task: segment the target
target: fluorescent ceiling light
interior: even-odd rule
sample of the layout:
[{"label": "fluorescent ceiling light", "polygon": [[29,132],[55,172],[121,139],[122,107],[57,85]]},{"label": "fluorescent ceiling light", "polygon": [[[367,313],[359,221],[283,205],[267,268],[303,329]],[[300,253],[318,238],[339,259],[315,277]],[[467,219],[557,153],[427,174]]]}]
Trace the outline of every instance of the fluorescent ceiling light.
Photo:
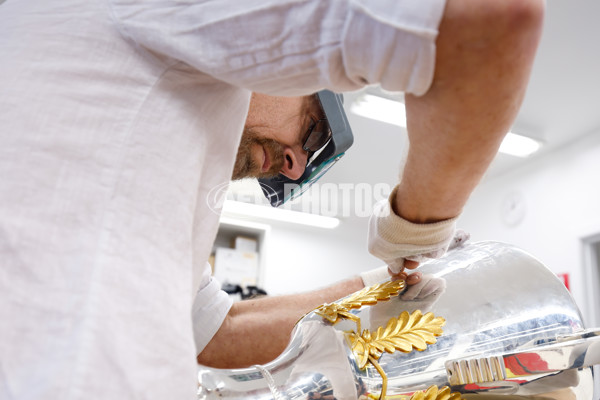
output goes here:
[{"label": "fluorescent ceiling light", "polygon": [[499,149],[499,152],[519,157],[526,157],[534,153],[539,150],[541,146],[540,142],[531,138],[510,132],[505,136],[505,137]]},{"label": "fluorescent ceiling light", "polygon": [[223,207],[222,215],[226,217],[265,220],[277,221],[282,222],[298,224],[316,227],[332,229],[338,226],[341,221],[337,218],[324,216],[265,206],[229,200],[226,200]]},{"label": "fluorescent ceiling light", "polygon": [[[351,112],[357,115],[406,128],[406,113],[404,104],[398,101],[370,94],[363,94],[354,101],[350,108]],[[499,152],[519,157],[527,157],[540,149],[541,143],[538,141],[528,137],[509,132],[503,141],[500,147]]]},{"label": "fluorescent ceiling light", "polygon": [[350,107],[350,111],[357,115],[406,128],[406,115],[404,103],[373,95],[365,94],[357,98]]}]

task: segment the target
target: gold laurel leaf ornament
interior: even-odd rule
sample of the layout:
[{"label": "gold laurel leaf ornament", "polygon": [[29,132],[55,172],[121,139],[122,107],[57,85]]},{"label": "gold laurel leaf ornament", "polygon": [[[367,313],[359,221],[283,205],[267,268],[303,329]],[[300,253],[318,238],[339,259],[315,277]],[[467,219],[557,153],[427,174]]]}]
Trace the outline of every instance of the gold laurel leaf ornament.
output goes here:
[{"label": "gold laurel leaf ornament", "polygon": [[[449,386],[445,386],[440,389],[436,385],[432,385],[427,389],[422,391],[418,391],[409,396],[407,395],[394,395],[388,398],[391,400],[456,400],[462,400],[461,394],[457,392],[452,392]],[[381,398],[370,394],[367,397],[371,399],[376,400]]]},{"label": "gold laurel leaf ornament", "polygon": [[404,289],[406,285],[404,280],[397,280],[382,283],[367,287],[337,302],[322,305],[315,309],[315,313],[329,321],[330,323],[335,324],[342,319],[349,319],[353,321],[357,324],[357,331],[361,332],[360,319],[349,311],[353,309],[358,309],[366,305],[373,305],[380,301],[386,301],[399,294]]},{"label": "gold laurel leaf ornament", "polygon": [[393,296],[397,295],[404,289],[406,285],[404,280],[397,280],[395,281],[389,281],[364,288],[344,299],[339,304],[350,309],[354,309],[362,307],[364,305],[373,305],[380,301],[384,301],[388,300]]},{"label": "gold laurel leaf ornament", "polygon": [[459,392],[451,392],[451,389],[449,387],[445,386],[440,389],[435,385],[429,387],[426,391],[419,391],[414,393],[410,398],[410,400],[459,400],[462,398]]},{"label": "gold laurel leaf ornament", "polygon": [[388,322],[385,328],[379,327],[372,338],[371,345],[378,350],[380,355],[384,351],[391,353],[395,350],[399,350],[405,352],[409,352],[415,349],[421,351],[425,350],[427,345],[436,343],[436,336],[440,336],[443,332],[442,327],[445,323],[445,319],[441,317],[436,317],[430,312],[423,315],[419,309],[410,314],[406,311],[402,312],[398,318],[391,318]]},{"label": "gold laurel leaf ornament", "polygon": [[[391,318],[385,327],[379,327],[374,335],[367,329],[359,334],[355,332],[347,332],[346,335],[358,366],[360,369],[364,369],[369,362],[376,369],[382,378],[382,387],[379,400],[385,399],[387,390],[387,375],[377,362],[384,352],[392,353],[397,350],[408,353],[414,349],[421,351],[425,350],[427,345],[436,343],[436,336],[443,334],[442,327],[445,323],[445,319],[441,317],[436,317],[431,313],[422,314],[419,309],[410,314],[406,311],[402,312],[397,318]],[[418,400],[435,400],[435,397],[426,397]]]},{"label": "gold laurel leaf ornament", "polygon": [[[415,349],[421,351],[426,349],[427,345],[436,343],[436,337],[443,333],[442,327],[445,323],[445,319],[441,317],[436,317],[431,313],[422,314],[421,310],[416,310],[411,314],[406,311],[402,312],[397,318],[391,318],[385,327],[379,327],[373,334],[367,329],[362,332],[360,318],[349,311],[353,309],[358,309],[366,305],[373,305],[381,301],[386,301],[397,295],[406,287],[405,280],[396,280],[367,287],[340,301],[323,305],[315,309],[315,313],[334,325],[342,319],[347,319],[355,321],[358,330],[346,332],[346,337],[359,368],[364,370],[369,362],[378,372],[382,378],[382,386],[379,400],[385,400],[387,389],[387,375],[377,362],[384,352],[391,353],[396,351],[409,352]],[[450,393],[450,389],[446,387],[439,391],[437,386],[432,386],[426,391],[414,393],[412,397],[402,399],[411,400],[460,400],[460,394]]]},{"label": "gold laurel leaf ornament", "polygon": [[354,332],[349,332],[346,334],[351,344],[351,348],[357,360],[358,365],[361,369],[365,368],[367,362],[370,356],[378,360],[384,352],[392,353],[398,350],[406,353],[415,349],[421,351],[425,350],[427,345],[436,343],[436,337],[442,334],[442,327],[445,323],[445,319],[441,317],[436,317],[431,313],[422,314],[419,309],[410,314],[404,310],[397,318],[391,318],[388,322],[385,328],[381,327],[373,334],[367,329],[358,334]]}]

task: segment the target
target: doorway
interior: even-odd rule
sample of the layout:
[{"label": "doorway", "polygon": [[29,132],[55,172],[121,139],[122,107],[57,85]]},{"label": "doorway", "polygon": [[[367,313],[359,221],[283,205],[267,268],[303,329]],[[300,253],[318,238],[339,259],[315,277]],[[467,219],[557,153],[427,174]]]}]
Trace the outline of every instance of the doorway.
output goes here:
[{"label": "doorway", "polygon": [[[586,328],[600,328],[600,234],[583,239],[584,259],[584,277],[586,284],[586,299],[587,297],[586,312],[584,318]],[[594,399],[600,399],[600,364],[593,367],[594,375]]]}]

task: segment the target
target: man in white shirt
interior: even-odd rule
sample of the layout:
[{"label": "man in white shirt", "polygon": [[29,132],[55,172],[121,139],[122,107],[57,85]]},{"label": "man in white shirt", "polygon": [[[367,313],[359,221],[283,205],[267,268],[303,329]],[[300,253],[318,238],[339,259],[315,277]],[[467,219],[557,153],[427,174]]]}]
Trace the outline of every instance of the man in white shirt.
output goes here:
[{"label": "man in white shirt", "polygon": [[[196,360],[217,367],[266,362],[284,348],[293,323],[307,310],[362,288],[362,279],[354,278],[327,289],[303,295],[231,305],[206,266],[219,217],[207,209],[205,200],[211,188],[230,180],[242,131],[246,126],[285,145],[285,137],[304,135],[308,121],[293,100],[325,88],[340,92],[378,83],[388,90],[406,91],[411,148],[402,180],[389,205],[402,220],[376,220],[372,250],[401,272],[406,257],[433,252],[452,237],[452,223],[491,160],[522,99],[540,30],[543,8],[541,0],[322,1],[202,1],[186,2],[109,0],[7,1],[0,6],[0,221],[0,319],[5,322],[0,332],[0,399],[79,398],[190,399],[194,397]],[[444,221],[445,240],[426,241],[409,255],[401,245],[438,222]],[[299,164],[283,162],[281,172],[294,175],[306,156],[293,144],[286,143]]]}]

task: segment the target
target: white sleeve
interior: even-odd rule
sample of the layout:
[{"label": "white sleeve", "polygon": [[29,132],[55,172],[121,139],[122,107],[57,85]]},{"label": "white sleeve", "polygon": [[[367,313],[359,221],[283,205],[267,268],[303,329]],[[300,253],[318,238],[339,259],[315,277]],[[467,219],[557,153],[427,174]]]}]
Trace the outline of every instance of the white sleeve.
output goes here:
[{"label": "white sleeve", "polygon": [[224,320],[232,305],[232,300],[227,293],[221,290],[221,284],[210,275],[211,268],[207,265],[202,281],[207,283],[201,286],[197,292],[192,307],[192,321],[197,354],[199,354],[210,341],[220,327]]},{"label": "white sleeve", "polygon": [[162,0],[112,0],[111,4],[114,16],[122,33],[143,47],[186,63],[207,74],[236,86],[275,95],[297,95],[311,93],[323,88],[339,91],[355,90],[365,85],[380,83],[385,89],[421,94],[427,90],[432,80],[435,61],[435,42],[438,26],[444,10],[445,0],[229,0],[214,1],[201,0],[173,2]]}]

